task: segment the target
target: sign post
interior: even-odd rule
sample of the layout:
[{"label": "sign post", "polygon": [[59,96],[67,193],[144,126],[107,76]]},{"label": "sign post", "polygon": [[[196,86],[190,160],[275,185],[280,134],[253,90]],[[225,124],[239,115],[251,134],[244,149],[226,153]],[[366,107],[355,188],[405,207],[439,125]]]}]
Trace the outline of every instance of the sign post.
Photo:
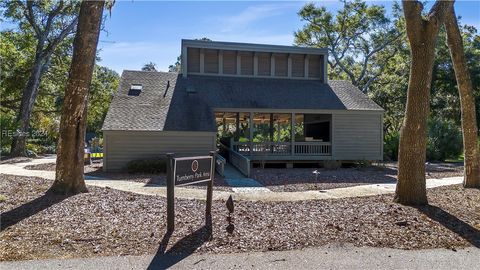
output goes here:
[{"label": "sign post", "polygon": [[172,153],[168,153],[167,156],[167,232],[173,232],[174,228],[174,185],[175,185],[173,173],[174,173],[174,156]]},{"label": "sign post", "polygon": [[215,152],[213,151],[207,156],[185,157],[174,158],[174,154],[170,153],[167,154],[167,232],[173,232],[174,228],[174,186],[184,186],[204,182],[208,182],[207,188],[206,205],[206,209],[205,213],[207,225],[211,227],[211,212],[213,196],[213,182],[215,170]]},{"label": "sign post", "polygon": [[211,150],[210,155],[212,158],[210,171],[212,172],[212,180],[209,181],[207,187],[206,207],[206,219],[207,221],[210,217],[211,218],[212,201],[213,193],[213,182],[215,170],[215,152]]}]

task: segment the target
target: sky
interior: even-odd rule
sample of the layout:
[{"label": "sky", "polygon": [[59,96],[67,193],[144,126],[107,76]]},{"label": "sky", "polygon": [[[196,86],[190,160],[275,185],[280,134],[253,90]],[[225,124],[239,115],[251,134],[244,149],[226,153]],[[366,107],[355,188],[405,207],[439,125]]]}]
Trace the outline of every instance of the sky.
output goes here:
[{"label": "sky", "polygon": [[[293,33],[304,25],[297,13],[308,1],[168,1],[141,1],[135,0],[121,1],[117,0],[111,12],[111,16],[107,15],[105,23],[105,31],[101,34],[99,46],[100,65],[109,67],[120,73],[124,70],[139,70],[146,63],[151,62],[155,63],[159,71],[167,71],[169,65],[173,64],[180,53],[181,38],[190,39],[207,37],[215,41],[223,41],[289,45],[293,44]],[[455,7],[457,15],[462,16],[462,23],[473,25],[480,30],[480,1],[457,1]],[[342,4],[337,1],[319,1],[316,5],[322,5],[334,13]],[[371,3],[383,5],[390,11],[393,1],[375,1]],[[428,1],[426,8],[430,8],[432,1]]]},{"label": "sky", "polygon": [[[160,71],[167,71],[169,65],[173,64],[180,53],[181,38],[193,39],[206,37],[216,41],[244,42],[283,45],[293,45],[293,33],[304,25],[297,14],[301,7],[310,1],[158,1],[116,0],[110,16],[107,11],[105,25],[100,38],[99,47],[100,65],[109,67],[120,73],[124,70],[139,70],[145,63],[154,62]],[[480,0],[456,0],[455,7],[457,15],[462,17],[461,23],[473,25],[480,30]],[[334,12],[341,7],[341,3],[336,0],[316,1],[317,5],[325,6],[329,11]],[[389,11],[393,3],[392,1],[373,1],[369,3],[381,4]],[[433,1],[428,1],[425,9],[429,9]]]}]

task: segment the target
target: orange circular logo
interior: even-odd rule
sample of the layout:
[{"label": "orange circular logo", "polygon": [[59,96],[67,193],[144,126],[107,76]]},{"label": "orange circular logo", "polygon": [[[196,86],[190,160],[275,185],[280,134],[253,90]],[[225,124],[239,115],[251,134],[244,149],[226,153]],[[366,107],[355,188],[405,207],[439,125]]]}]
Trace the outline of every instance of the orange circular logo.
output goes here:
[{"label": "orange circular logo", "polygon": [[194,160],[191,165],[191,168],[193,172],[196,172],[198,169],[199,165],[197,160]]}]

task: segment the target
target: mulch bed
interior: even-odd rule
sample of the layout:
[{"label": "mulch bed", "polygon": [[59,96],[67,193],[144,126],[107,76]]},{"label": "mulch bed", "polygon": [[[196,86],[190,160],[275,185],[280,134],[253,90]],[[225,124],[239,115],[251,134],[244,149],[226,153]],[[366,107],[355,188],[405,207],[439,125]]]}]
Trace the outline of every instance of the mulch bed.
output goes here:
[{"label": "mulch bed", "polygon": [[[382,166],[373,166],[354,168],[342,168],[335,170],[308,168],[280,169],[252,169],[252,173],[251,177],[273,191],[294,191],[321,190],[371,184],[388,183],[396,183],[397,178],[397,168],[396,163],[387,163]],[[426,178],[442,178],[463,175],[463,163],[431,163],[426,165],[427,173]],[[313,172],[317,169],[320,173],[316,178]]]},{"label": "mulch bed", "polygon": [[[194,200],[176,200],[176,228],[165,249],[170,253],[210,252],[215,253],[298,249],[311,246],[321,246],[329,244],[348,243],[358,246],[386,247],[405,249],[438,248],[457,248],[471,246],[480,247],[480,189],[464,189],[458,185],[428,190],[430,206],[414,208],[392,203],[392,195],[330,200],[275,203],[251,202],[235,202],[234,224],[235,228],[231,235],[226,230],[227,210],[223,201],[213,201],[213,240],[205,242],[207,230],[203,227],[205,202]],[[0,194],[6,196],[6,201],[0,203],[2,226],[0,236],[0,260],[19,260],[49,258],[63,258],[120,255],[135,255],[157,253],[165,233],[166,215],[166,198],[134,194],[106,188],[89,187],[90,192],[69,197],[54,195],[43,195],[53,181],[38,178],[4,175],[0,175]]]}]

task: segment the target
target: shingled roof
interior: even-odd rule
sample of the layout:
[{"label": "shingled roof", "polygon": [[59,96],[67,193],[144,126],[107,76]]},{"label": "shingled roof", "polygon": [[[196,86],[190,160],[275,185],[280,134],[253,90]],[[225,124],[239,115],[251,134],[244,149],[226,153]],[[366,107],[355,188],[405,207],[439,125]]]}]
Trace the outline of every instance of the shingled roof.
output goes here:
[{"label": "shingled roof", "polygon": [[[187,79],[176,73],[133,71],[123,71],[119,90],[113,99],[103,125],[103,130],[135,130],[164,131],[215,131],[215,124],[213,110],[223,108],[274,109],[354,110],[383,111],[380,107],[349,82],[345,81],[331,81],[327,84],[314,80],[296,80],[265,78],[249,78],[218,76],[198,76],[189,75]],[[129,96],[128,92],[132,84],[141,84],[143,88],[140,96]]]}]

